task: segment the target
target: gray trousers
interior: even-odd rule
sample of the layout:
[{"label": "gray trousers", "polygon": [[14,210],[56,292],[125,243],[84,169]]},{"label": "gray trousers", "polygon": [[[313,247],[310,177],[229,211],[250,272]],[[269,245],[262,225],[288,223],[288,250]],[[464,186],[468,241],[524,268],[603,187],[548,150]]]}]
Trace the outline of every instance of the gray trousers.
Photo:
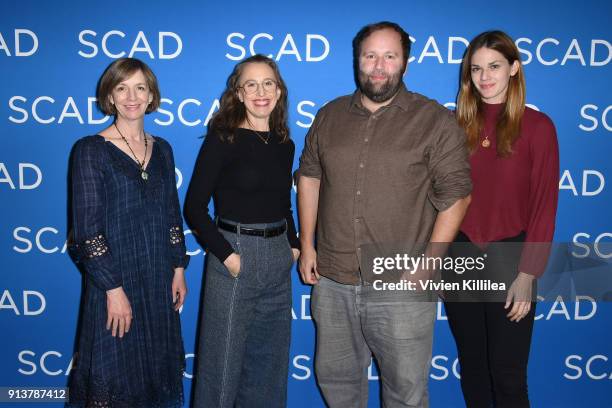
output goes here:
[{"label": "gray trousers", "polygon": [[428,379],[432,350],[433,330],[436,302],[425,301],[428,297],[402,291],[377,291],[370,285],[344,285],[323,277],[313,289],[311,301],[312,315],[317,329],[316,344],[315,369],[317,380],[326,402],[331,408],[366,407],[368,396],[368,379],[367,370],[373,354],[379,364],[382,393],[382,406],[387,408],[402,407],[428,407]]},{"label": "gray trousers", "polygon": [[[237,278],[232,276],[222,262],[212,254],[208,254],[201,327],[195,383],[193,389],[193,408],[282,408],[286,406],[291,321],[291,271],[293,256],[286,234],[270,238],[242,235],[221,230],[223,235],[241,257],[241,271]],[[244,227],[255,228],[276,227],[284,224],[285,220],[266,224],[240,224]]]}]

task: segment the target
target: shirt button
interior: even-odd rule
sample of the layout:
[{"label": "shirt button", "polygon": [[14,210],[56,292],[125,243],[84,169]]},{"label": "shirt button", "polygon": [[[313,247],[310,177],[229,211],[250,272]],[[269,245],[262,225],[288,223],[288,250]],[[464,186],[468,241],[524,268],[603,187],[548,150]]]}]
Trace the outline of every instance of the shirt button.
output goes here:
[{"label": "shirt button", "polygon": [[360,168],[364,168],[364,164],[362,163],[360,163],[359,166]]},{"label": "shirt button", "polygon": [[355,193],[358,195],[362,194],[361,193],[359,190]]},{"label": "shirt button", "polygon": [[359,218],[356,218],[355,221],[357,223],[361,222],[360,221]]},{"label": "shirt button", "polygon": [[369,140],[370,139],[366,138],[365,137],[364,142],[368,142]]}]

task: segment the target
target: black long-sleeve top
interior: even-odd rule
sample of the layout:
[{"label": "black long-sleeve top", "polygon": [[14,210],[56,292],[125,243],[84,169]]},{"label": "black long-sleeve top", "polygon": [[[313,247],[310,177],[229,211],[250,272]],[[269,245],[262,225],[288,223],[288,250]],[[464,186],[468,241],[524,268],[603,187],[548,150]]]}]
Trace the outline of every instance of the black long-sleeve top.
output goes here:
[{"label": "black long-sleeve top", "polygon": [[290,140],[280,144],[280,138],[272,132],[267,145],[260,137],[266,137],[268,133],[259,132],[260,136],[252,130],[239,128],[235,130],[233,142],[222,140],[217,133],[211,132],[207,135],[198,155],[184,205],[185,218],[201,244],[215,255],[219,260],[224,261],[233,251],[232,247],[219,231],[208,210],[209,199],[214,198],[215,212],[218,217],[242,223],[266,223],[286,219],[288,240],[292,248],[299,248],[299,243],[293,218],[291,205],[292,167],[295,149],[294,143]]}]

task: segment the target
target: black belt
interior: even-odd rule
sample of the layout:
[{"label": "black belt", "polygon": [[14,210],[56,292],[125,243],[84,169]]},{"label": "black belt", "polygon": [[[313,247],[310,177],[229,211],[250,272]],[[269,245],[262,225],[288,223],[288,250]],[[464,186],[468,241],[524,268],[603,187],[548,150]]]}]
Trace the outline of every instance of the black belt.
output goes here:
[{"label": "black belt", "polygon": [[[258,236],[266,238],[274,237],[283,234],[286,230],[286,224],[276,227],[262,229],[250,228],[240,226],[240,230],[239,233],[242,234],[252,236]],[[221,220],[218,220],[217,224],[219,228],[234,233],[238,233],[238,229],[238,225],[227,223]]]}]

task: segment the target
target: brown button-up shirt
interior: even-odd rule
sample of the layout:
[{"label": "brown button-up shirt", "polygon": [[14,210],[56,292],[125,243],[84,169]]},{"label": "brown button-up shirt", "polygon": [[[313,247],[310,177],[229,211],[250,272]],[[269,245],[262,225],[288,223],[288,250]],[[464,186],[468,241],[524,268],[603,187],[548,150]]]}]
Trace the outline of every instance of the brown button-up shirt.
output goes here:
[{"label": "brown button-up shirt", "polygon": [[360,92],[338,98],[320,109],[306,137],[306,143],[300,159],[298,175],[320,179],[320,186],[317,225],[317,266],[320,274],[343,284],[358,284],[371,281],[364,279],[362,252],[382,246],[382,251],[411,244],[428,242],[438,213],[446,209],[459,199],[467,196],[471,190],[470,171],[464,133],[449,110],[432,100],[408,91],[403,86],[390,104],[372,113],[362,106]]}]

